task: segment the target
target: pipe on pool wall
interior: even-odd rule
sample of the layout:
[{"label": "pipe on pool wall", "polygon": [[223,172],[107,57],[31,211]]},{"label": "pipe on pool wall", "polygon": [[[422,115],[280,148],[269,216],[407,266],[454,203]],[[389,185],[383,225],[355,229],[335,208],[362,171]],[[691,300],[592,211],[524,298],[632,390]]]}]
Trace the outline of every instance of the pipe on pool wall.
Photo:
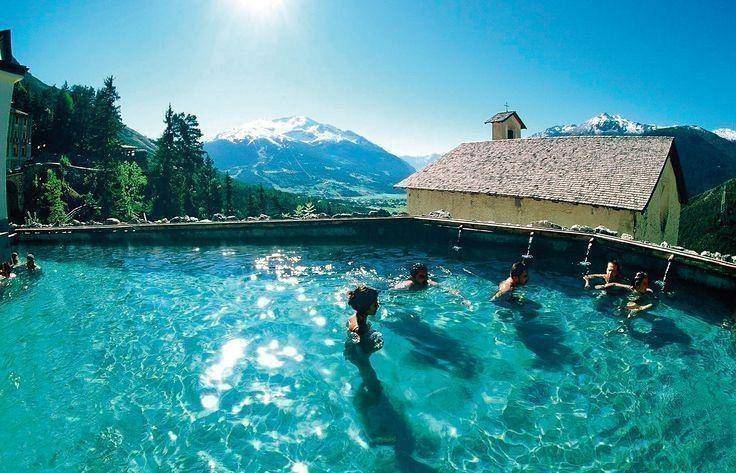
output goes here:
[{"label": "pipe on pool wall", "polygon": [[[487,246],[507,248],[515,254],[521,254],[527,247],[530,232],[535,232],[535,257],[540,258],[552,252],[578,254],[584,251],[592,235],[588,233],[516,225],[421,217],[397,216],[393,217],[362,217],[339,219],[286,220],[194,223],[100,225],[92,226],[37,228],[18,228],[11,237],[12,244],[77,243],[102,244],[134,243],[139,244],[161,244],[191,242],[258,244],[282,242],[319,244],[350,243],[391,245],[396,244],[445,245],[449,249],[456,240],[459,226],[463,227],[463,247],[477,250]],[[683,281],[691,281],[718,290],[736,291],[736,265],[650,244],[595,233],[596,242],[590,257],[597,265],[599,260],[614,254],[625,261],[626,267],[636,266],[650,269],[652,280],[659,279],[665,268],[670,255],[677,255],[670,274]]]}]

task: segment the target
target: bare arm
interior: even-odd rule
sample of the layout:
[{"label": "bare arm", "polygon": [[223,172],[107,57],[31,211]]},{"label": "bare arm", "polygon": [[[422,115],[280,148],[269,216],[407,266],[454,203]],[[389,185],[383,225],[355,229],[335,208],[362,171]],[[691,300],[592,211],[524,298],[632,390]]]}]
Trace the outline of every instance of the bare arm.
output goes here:
[{"label": "bare arm", "polygon": [[585,288],[589,288],[590,286],[590,280],[595,278],[599,278],[604,279],[606,275],[602,274],[590,274],[582,276],[584,281],[585,281]]},{"label": "bare arm", "polygon": [[614,287],[631,290],[633,291],[634,289],[632,286],[624,284],[614,282],[610,282],[605,284],[595,286],[595,289],[606,289]]}]

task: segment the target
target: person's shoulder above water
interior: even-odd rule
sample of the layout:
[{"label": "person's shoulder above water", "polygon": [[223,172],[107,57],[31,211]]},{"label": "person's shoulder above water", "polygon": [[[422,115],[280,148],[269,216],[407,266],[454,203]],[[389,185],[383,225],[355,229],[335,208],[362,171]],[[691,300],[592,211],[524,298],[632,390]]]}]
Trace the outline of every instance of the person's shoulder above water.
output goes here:
[{"label": "person's shoulder above water", "polygon": [[514,299],[513,293],[516,289],[518,287],[526,285],[528,281],[528,270],[526,264],[522,262],[517,262],[512,265],[508,278],[499,283],[497,291],[491,299],[494,301],[501,299],[506,295],[508,295],[509,300]]},{"label": "person's shoulder above water", "polygon": [[36,264],[35,258],[33,254],[29,253],[26,258],[26,262],[25,269],[30,272],[37,272],[41,270],[41,267]]},{"label": "person's shoulder above water", "polygon": [[399,290],[419,290],[427,288],[427,287],[437,285],[438,283],[430,279],[427,266],[423,263],[415,263],[410,270],[410,277],[408,280],[402,281],[396,284],[392,289]]}]

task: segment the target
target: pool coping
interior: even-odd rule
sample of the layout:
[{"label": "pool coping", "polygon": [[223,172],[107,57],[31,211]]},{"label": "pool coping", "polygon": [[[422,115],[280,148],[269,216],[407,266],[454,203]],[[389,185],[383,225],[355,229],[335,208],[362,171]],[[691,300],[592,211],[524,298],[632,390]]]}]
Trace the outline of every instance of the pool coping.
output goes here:
[{"label": "pool coping", "polygon": [[673,254],[679,264],[683,264],[725,276],[736,281],[736,264],[725,261],[688,253],[682,250],[603,234],[525,225],[471,221],[458,219],[415,216],[390,216],[388,217],[362,217],[307,219],[279,219],[239,221],[156,223],[72,226],[34,228],[20,227],[8,235],[12,244],[25,243],[53,243],[72,242],[76,240],[75,236],[97,234],[122,236],[126,234],[153,234],[161,232],[172,232],[223,230],[282,229],[292,227],[310,228],[341,227],[358,224],[392,224],[398,222],[412,222],[440,227],[456,229],[462,227],[463,231],[525,235],[532,233],[549,237],[571,239],[588,242],[591,238],[616,248],[633,250],[664,261]]}]

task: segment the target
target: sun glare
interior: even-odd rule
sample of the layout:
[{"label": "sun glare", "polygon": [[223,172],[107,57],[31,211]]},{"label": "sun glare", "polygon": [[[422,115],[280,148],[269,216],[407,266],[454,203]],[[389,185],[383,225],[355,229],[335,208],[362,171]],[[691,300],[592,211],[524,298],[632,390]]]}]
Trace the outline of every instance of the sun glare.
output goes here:
[{"label": "sun glare", "polygon": [[285,0],[235,0],[241,9],[254,16],[263,17],[269,17],[274,15],[281,11]]}]

